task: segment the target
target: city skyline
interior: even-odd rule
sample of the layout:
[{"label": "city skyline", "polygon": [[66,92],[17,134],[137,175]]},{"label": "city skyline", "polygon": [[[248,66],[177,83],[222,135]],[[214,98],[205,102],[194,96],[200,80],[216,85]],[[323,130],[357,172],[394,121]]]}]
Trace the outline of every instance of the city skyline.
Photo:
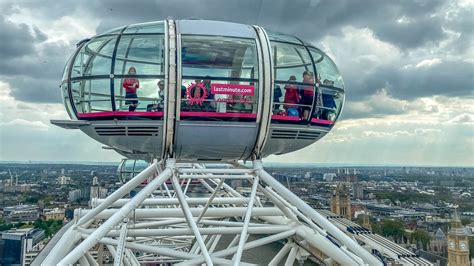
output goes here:
[{"label": "city skyline", "polygon": [[160,2],[146,2],[139,5],[123,2],[80,3],[76,2],[42,3],[5,1],[0,4],[1,10],[0,28],[3,33],[0,54],[4,59],[0,64],[0,161],[118,161],[121,157],[78,131],[65,130],[49,124],[49,119],[68,119],[60,99],[60,91],[58,87],[65,62],[78,41],[121,25],[164,19],[171,15],[174,19],[194,17],[205,19],[230,21],[258,25],[301,37],[328,52],[338,65],[345,81],[347,96],[342,118],[328,136],[307,148],[287,155],[268,157],[265,162],[294,162],[328,164],[376,164],[446,166],[472,166],[474,161],[474,100],[472,95],[474,60],[472,1],[418,1],[410,3],[367,1],[356,2],[322,1],[277,2],[263,1],[239,1],[227,5],[214,1],[189,9],[192,1]]}]

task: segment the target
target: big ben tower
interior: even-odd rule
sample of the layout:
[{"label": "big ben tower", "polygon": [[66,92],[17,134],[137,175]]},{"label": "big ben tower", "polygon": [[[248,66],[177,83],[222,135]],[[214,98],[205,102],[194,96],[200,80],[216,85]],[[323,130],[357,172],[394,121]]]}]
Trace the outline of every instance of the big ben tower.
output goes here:
[{"label": "big ben tower", "polygon": [[454,218],[451,223],[451,228],[448,233],[448,266],[469,266],[469,248],[468,235],[459,218],[457,211],[455,211]]}]

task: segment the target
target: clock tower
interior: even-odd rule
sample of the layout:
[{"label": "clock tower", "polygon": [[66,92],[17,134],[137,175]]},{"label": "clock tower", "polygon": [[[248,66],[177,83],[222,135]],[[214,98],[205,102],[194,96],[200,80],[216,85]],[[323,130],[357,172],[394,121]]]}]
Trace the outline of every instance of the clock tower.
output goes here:
[{"label": "clock tower", "polygon": [[451,222],[451,227],[448,233],[448,266],[469,266],[469,247],[468,234],[465,228],[463,227],[456,210],[455,211],[454,217]]}]

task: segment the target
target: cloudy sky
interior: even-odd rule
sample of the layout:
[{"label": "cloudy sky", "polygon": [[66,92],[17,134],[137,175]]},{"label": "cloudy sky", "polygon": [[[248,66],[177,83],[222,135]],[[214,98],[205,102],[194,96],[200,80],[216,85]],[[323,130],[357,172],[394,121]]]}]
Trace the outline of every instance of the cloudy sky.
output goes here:
[{"label": "cloudy sky", "polygon": [[316,144],[292,154],[270,157],[267,161],[282,162],[456,166],[474,166],[474,1],[416,0],[397,1],[393,0],[290,0],[255,0],[233,1],[221,0],[127,1],[113,1],[1,0],[0,8],[0,160],[85,161],[117,161],[121,157],[112,151],[101,150],[101,145],[80,132],[58,128],[49,123],[49,119],[66,119],[67,115],[60,101],[59,83],[64,65],[76,42],[115,27],[127,24],[173,18],[197,18],[255,24],[300,37],[322,49],[332,56],[343,74],[347,91],[347,99],[342,118],[330,134]]}]

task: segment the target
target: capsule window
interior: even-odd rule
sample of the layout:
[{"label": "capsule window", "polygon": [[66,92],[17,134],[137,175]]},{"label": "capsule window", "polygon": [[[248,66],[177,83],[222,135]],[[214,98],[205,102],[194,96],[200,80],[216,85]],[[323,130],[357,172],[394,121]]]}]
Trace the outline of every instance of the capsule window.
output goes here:
[{"label": "capsule window", "polygon": [[234,120],[238,118],[256,120],[258,92],[258,65],[255,40],[251,39],[223,37],[217,36],[183,36],[181,53],[182,73],[182,82],[179,94],[181,99],[181,119],[193,118],[205,119],[222,120],[230,119]]},{"label": "capsule window", "polygon": [[125,29],[124,34],[135,33],[164,33],[164,24],[163,20],[158,22],[152,22],[136,24],[128,26],[126,30]]},{"label": "capsule window", "polygon": [[71,76],[76,77],[98,75],[109,75],[111,68],[112,56],[114,49],[117,36],[105,36],[103,37],[98,37],[84,45],[79,52],[76,57],[74,63]]},{"label": "capsule window", "polygon": [[128,74],[129,68],[133,66],[137,69],[137,74],[142,75],[164,75],[164,35],[148,35],[144,36],[136,35],[123,35],[121,38],[117,48],[115,63],[114,74],[124,75]]},{"label": "capsule window", "polygon": [[85,117],[90,113],[108,112],[112,111],[110,89],[110,79],[91,79],[89,80],[73,80],[71,89],[74,101],[75,106],[78,113],[79,117]]},{"label": "capsule window", "polygon": [[114,82],[115,114],[118,115],[129,115],[140,114],[146,116],[162,116],[164,109],[164,101],[165,85],[163,79],[155,78],[143,78],[130,76],[122,79],[115,79]]},{"label": "capsule window", "polygon": [[313,67],[310,55],[305,47],[301,45],[291,44],[273,41],[271,43],[274,66],[275,86],[273,89],[273,112],[272,119],[287,121],[291,123],[310,119],[315,95],[315,83]]},{"label": "capsule window", "polygon": [[343,81],[341,76],[338,70],[336,65],[334,63],[327,55],[320,51],[313,48],[309,48],[314,61],[316,69],[317,69],[318,75],[317,79],[319,84],[324,86],[340,88],[343,89],[344,87]]}]

